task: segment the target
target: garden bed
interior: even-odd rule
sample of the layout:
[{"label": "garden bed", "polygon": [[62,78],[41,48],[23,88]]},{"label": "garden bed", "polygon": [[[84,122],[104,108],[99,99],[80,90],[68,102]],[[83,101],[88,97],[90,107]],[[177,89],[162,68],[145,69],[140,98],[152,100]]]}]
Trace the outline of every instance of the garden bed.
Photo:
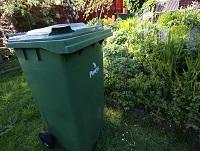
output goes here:
[{"label": "garden bed", "polygon": [[113,36],[107,40],[104,44],[105,85],[106,95],[125,111],[129,111],[135,108],[139,108],[163,118],[170,123],[176,123],[177,126],[192,125],[200,126],[200,44],[200,32],[198,32],[200,29],[200,14],[198,9],[184,9],[176,12],[163,13],[154,24],[153,22],[146,20],[142,20],[138,17],[132,18],[114,23],[109,23],[105,20],[98,22],[113,28]]}]

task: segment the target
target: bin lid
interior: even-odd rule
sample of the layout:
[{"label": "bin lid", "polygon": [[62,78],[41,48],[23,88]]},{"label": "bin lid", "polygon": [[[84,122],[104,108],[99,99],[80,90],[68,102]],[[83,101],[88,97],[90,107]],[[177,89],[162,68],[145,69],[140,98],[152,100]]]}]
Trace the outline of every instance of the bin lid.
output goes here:
[{"label": "bin lid", "polygon": [[81,49],[93,43],[95,43],[104,39],[111,35],[111,31],[107,29],[106,31],[102,26],[88,26],[83,23],[71,23],[69,24],[60,24],[47,27],[38,29],[32,30],[20,35],[14,36],[9,37],[8,42],[8,47],[15,48],[42,48],[55,53],[72,53]]}]

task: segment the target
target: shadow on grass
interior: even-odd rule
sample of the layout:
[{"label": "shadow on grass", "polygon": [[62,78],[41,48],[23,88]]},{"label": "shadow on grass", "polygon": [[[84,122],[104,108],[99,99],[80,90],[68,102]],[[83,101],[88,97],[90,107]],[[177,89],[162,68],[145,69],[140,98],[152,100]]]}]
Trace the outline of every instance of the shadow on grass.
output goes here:
[{"label": "shadow on grass", "polygon": [[105,108],[105,126],[99,139],[97,146],[96,151],[137,151],[135,150],[144,151],[199,151],[199,144],[188,142],[188,139],[183,131],[170,130],[157,124],[150,119],[139,119],[135,117],[131,116],[123,115],[122,112],[114,110],[111,108]]}]

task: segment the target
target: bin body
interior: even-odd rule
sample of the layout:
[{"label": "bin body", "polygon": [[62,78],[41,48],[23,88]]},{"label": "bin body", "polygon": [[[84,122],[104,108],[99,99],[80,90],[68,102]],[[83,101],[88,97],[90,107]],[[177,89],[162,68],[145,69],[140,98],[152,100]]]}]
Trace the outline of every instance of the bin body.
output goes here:
[{"label": "bin body", "polygon": [[[81,49],[71,53],[56,53],[49,51],[53,46],[49,45],[44,42],[45,47],[38,47],[38,45],[30,42],[22,48],[20,48],[19,44],[13,45],[10,41],[10,46],[15,48],[16,53],[25,76],[30,86],[37,105],[43,117],[47,124],[49,131],[58,141],[62,145],[66,148],[73,151],[90,151],[97,140],[101,128],[103,124],[104,89],[103,86],[103,60],[101,47],[97,39],[93,44],[87,45],[82,45]],[[67,49],[65,48],[57,45],[56,49]],[[68,47],[69,51],[73,47]]]}]

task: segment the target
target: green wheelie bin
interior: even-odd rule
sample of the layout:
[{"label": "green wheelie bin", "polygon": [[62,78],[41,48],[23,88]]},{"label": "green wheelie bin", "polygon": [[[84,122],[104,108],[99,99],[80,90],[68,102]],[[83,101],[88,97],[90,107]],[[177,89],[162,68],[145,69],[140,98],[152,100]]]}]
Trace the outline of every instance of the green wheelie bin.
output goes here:
[{"label": "green wheelie bin", "polygon": [[8,41],[8,47],[14,48],[25,76],[30,86],[40,112],[48,127],[48,133],[40,133],[40,138],[45,146],[50,148],[54,146],[54,142],[55,140],[67,149],[73,151],[90,151],[96,142],[103,123],[104,90],[103,83],[103,58],[101,46],[101,42],[106,38],[112,35],[111,31],[100,26],[94,26],[90,27],[82,23],[73,23],[71,24],[60,24],[30,31],[21,35],[10,37]]}]

